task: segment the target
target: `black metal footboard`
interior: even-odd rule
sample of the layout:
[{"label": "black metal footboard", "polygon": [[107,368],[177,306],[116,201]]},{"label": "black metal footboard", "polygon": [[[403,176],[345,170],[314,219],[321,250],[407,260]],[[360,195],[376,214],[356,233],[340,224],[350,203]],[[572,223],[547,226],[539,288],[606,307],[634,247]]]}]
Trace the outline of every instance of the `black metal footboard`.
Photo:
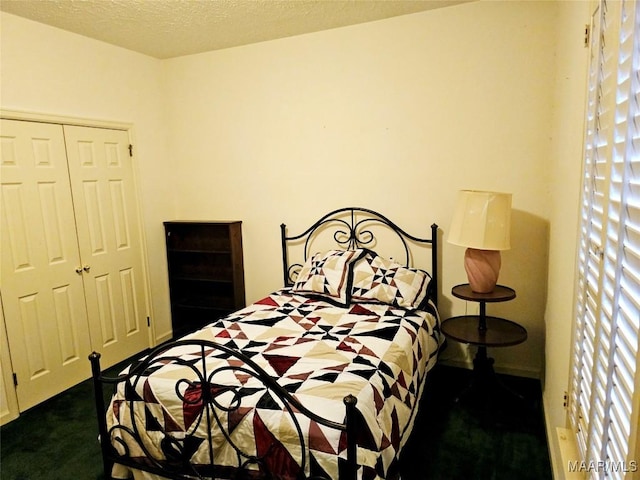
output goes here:
[{"label": "black metal footboard", "polygon": [[[172,342],[155,349],[143,359],[130,366],[128,373],[110,379],[101,372],[99,352],[89,355],[92,367],[100,439],[106,480],[111,479],[114,464],[154,473],[165,478],[180,480],[211,479],[336,480],[355,480],[360,469],[365,473],[365,467],[357,465],[357,446],[365,447],[365,421],[356,406],[357,400],[351,394],[344,398],[345,412],[342,424],[313,414],[272,377],[246,355],[225,345],[195,339]],[[285,287],[292,287],[304,263],[312,253],[326,247],[342,249],[360,248],[373,250],[408,267],[426,251],[431,250],[429,270],[432,276],[426,293],[436,306],[438,299],[438,225],[432,224],[430,237],[420,238],[409,234],[380,213],[365,208],[349,207],[335,210],[323,216],[300,234],[289,235],[285,224],[281,225],[283,277]],[[270,395],[274,408],[290,418],[294,433],[286,435],[297,441],[293,462],[284,449],[270,448],[248,451],[245,443],[239,445],[224,420],[256,405],[244,403],[248,394],[237,382],[226,383],[219,379],[231,373],[253,377]],[[145,384],[150,375],[162,365],[178,365],[184,369],[172,387],[180,407],[196,412],[185,425],[174,424],[165,429],[157,417],[163,408],[160,402],[147,404],[154,391]],[[335,469],[333,463],[333,451],[321,460],[332,469],[330,475],[316,462],[298,419],[302,418],[340,433]],[[108,422],[105,389],[107,385],[121,389],[124,399],[111,407],[118,410],[120,422]],[[224,357],[223,366],[211,367],[210,357]],[[190,353],[189,360],[173,348],[187,349]],[[221,448],[226,448],[223,461],[219,461]],[[272,440],[275,444],[280,437],[274,435]],[[113,418],[113,411],[108,411],[109,418]]]},{"label": "black metal footboard", "polygon": [[[355,480],[357,472],[356,445],[358,415],[356,407],[357,400],[352,394],[344,398],[345,411],[344,424],[322,418],[309,410],[290,394],[250,358],[238,351],[210,341],[193,339],[171,342],[155,349],[143,359],[131,365],[127,374],[111,378],[104,376],[101,370],[99,353],[94,352],[89,357],[91,362],[97,415],[105,478],[110,480],[113,464],[119,464],[178,480],[206,479],[287,479],[330,480],[326,475],[315,472],[309,463],[308,448],[297,415],[301,414],[318,424],[340,431],[341,441],[346,437],[346,459],[337,457],[339,480]],[[250,376],[258,380],[291,419],[300,448],[296,470],[283,475],[272,469],[280,460],[269,456],[279,454],[268,449],[264,452],[247,451],[245,447],[236,443],[224,419],[243,408],[244,393],[237,383],[221,381],[230,373]],[[175,381],[175,394],[182,403],[197,412],[195,419],[189,428],[168,430],[147,415],[149,408],[140,394],[146,387],[145,382],[154,371],[167,364],[184,366],[184,375]],[[121,384],[125,392],[125,400],[119,403],[122,423],[109,426],[106,417],[105,386]],[[216,465],[217,450],[222,438],[235,450],[236,465]],[[212,369],[207,359],[213,356],[234,360]],[[160,440],[158,445],[150,444],[146,431],[153,422],[152,436]],[[190,351],[188,360],[176,352]]]}]

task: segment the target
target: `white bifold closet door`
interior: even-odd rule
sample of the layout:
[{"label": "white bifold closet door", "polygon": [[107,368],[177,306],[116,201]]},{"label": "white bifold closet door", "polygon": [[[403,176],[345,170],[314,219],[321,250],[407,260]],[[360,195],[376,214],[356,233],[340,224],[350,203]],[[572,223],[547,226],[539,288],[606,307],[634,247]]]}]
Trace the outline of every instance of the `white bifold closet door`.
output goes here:
[{"label": "white bifold closet door", "polygon": [[143,249],[127,131],[10,120],[2,120],[0,131],[1,143],[0,174],[2,186],[1,205],[1,285],[2,303],[13,372],[17,381],[16,390],[20,412],[90,377],[90,368],[87,357],[92,350],[102,353],[105,368],[149,347],[146,286],[143,263]]}]

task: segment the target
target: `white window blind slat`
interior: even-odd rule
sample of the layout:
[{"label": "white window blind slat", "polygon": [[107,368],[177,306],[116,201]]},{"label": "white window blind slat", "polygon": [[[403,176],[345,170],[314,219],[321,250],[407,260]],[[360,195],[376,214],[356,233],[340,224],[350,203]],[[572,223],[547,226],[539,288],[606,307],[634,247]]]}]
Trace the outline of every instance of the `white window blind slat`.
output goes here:
[{"label": "white window blind slat", "polygon": [[639,383],[637,367],[639,353],[640,307],[640,8],[637,0],[601,0],[592,17],[589,76],[585,121],[584,172],[581,206],[574,336],[570,388],[570,420],[577,433],[578,445],[585,462],[608,467],[587,472],[589,478],[623,478],[625,462],[630,462],[629,438],[637,433],[638,426],[630,421],[638,416],[638,394],[633,391]]}]

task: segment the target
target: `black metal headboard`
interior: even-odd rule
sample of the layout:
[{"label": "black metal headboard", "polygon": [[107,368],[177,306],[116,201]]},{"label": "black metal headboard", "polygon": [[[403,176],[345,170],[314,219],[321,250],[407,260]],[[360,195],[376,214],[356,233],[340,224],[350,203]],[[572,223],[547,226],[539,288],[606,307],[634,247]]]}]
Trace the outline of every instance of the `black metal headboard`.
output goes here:
[{"label": "black metal headboard", "polygon": [[[430,245],[431,255],[431,268],[429,272],[432,278],[429,289],[429,296],[437,307],[438,285],[438,224],[431,224],[431,238],[422,238],[411,235],[380,213],[369,209],[357,207],[345,207],[327,213],[303,232],[297,235],[288,236],[286,224],[281,224],[283,279],[285,286],[292,286],[306,259],[316,251],[310,251],[313,242],[317,235],[324,233],[331,236],[334,244],[333,248],[351,249],[356,248],[372,248],[378,240],[374,226],[382,227],[385,232],[391,232],[394,239],[399,243],[404,259],[396,257],[395,261],[409,267],[413,266],[411,245]],[[302,260],[294,263],[289,263],[289,249],[294,244],[299,245],[302,250],[301,254]]]}]

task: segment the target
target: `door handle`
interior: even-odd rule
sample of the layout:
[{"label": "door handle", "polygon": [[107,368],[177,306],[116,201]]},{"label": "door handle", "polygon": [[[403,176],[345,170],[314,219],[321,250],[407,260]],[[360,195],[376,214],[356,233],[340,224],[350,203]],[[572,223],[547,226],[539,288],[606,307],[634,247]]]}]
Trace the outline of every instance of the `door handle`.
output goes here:
[{"label": "door handle", "polygon": [[90,271],[91,267],[89,265],[85,265],[83,268],[84,271],[88,273]]},{"label": "door handle", "polygon": [[83,270],[83,268],[81,267],[76,267],[75,272],[80,275],[82,274]]}]

